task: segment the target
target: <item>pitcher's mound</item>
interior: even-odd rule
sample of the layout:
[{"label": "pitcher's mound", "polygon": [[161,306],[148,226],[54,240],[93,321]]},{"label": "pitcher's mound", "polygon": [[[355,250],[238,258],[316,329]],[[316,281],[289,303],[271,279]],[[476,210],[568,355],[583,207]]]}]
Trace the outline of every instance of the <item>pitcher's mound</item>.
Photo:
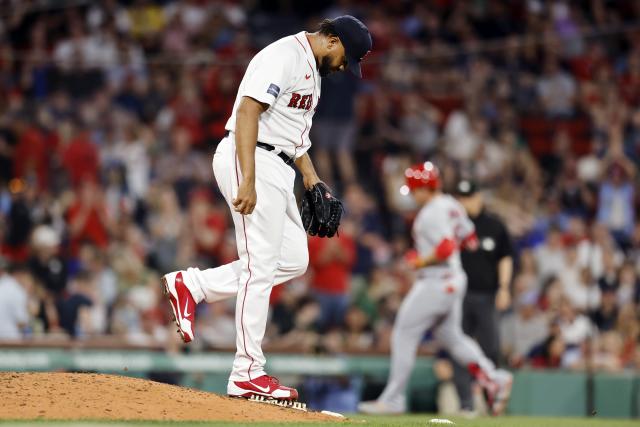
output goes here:
[{"label": "pitcher's mound", "polygon": [[336,419],[319,413],[310,413],[247,401],[243,399],[234,399],[200,391],[134,378],[111,375],[58,373],[17,373],[5,372],[0,374],[0,419],[38,419],[59,420],[98,419],[111,420],[174,420],[236,421],[249,422],[253,421],[274,422],[334,421]]}]

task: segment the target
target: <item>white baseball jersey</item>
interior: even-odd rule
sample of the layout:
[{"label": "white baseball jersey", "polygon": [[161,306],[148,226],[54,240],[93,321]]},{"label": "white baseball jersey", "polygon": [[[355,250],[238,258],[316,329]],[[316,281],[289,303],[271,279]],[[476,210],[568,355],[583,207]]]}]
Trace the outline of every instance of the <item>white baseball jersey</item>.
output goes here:
[{"label": "white baseball jersey", "polygon": [[309,136],[313,116],[320,97],[321,79],[317,70],[316,61],[304,31],[297,34],[285,37],[269,45],[260,51],[250,62],[239,87],[232,114],[225,126],[227,130],[234,132],[236,124],[236,111],[243,96],[247,96],[269,105],[268,110],[260,115],[257,140],[272,145],[291,157],[298,158],[308,150],[311,144]]},{"label": "white baseball jersey", "polygon": [[231,133],[219,143],[213,158],[213,171],[220,190],[228,204],[233,218],[239,259],[228,264],[204,270],[189,267],[183,274],[184,282],[197,303],[203,301],[212,302],[236,296],[236,355],[227,390],[233,396],[237,391],[236,381],[250,381],[265,374],[266,359],[262,350],[262,343],[267,326],[270,293],[273,286],[304,274],[308,264],[307,238],[293,190],[296,176],[295,170],[278,157],[277,152],[255,149],[255,188],[258,201],[251,215],[242,215],[235,211],[233,204],[242,180],[235,144],[236,112],[242,98],[246,95],[270,106],[259,116],[257,141],[272,145],[291,157],[299,157],[310,148],[309,132],[313,115],[320,96],[320,78],[314,56],[304,31],[274,42],[258,53],[249,64],[239,88],[232,115],[225,126]]},{"label": "white baseball jersey", "polygon": [[[468,217],[464,208],[456,199],[449,195],[439,194],[420,210],[414,222],[413,233],[416,249],[421,257],[429,256],[444,239],[451,239],[460,244],[466,237],[471,235],[475,230],[473,223]],[[428,267],[421,270],[422,274],[433,272],[440,273],[446,269],[463,272],[459,249],[456,249],[452,255],[441,264]]]}]

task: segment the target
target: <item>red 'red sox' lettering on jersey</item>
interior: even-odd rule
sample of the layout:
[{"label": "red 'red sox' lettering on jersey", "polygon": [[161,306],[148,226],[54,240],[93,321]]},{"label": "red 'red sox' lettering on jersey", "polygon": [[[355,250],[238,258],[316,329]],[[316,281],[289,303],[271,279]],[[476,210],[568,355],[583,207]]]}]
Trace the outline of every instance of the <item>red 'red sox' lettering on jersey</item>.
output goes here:
[{"label": "red 'red sox' lettering on jersey", "polygon": [[303,109],[307,111],[311,109],[312,105],[312,94],[306,95],[301,95],[295,92],[291,94],[291,98],[288,107],[293,108]]}]

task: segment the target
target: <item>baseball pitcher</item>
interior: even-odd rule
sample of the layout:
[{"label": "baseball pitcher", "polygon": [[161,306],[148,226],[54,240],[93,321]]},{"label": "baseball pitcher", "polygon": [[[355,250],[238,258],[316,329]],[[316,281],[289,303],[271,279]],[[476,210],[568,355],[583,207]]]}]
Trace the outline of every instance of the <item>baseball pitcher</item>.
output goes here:
[{"label": "baseball pitcher", "polygon": [[[239,87],[232,114],[226,125],[227,133],[218,146],[213,158],[213,169],[216,181],[232,212],[239,259],[228,264],[205,270],[194,268],[168,273],[162,279],[181,336],[185,342],[194,340],[195,306],[202,301],[213,302],[236,296],[236,312],[237,350],[227,389],[228,395],[236,397],[260,396],[270,399],[293,401],[299,396],[296,390],[279,384],[278,380],[265,372],[265,359],[261,346],[266,326],[271,288],[303,274],[308,264],[307,233],[329,238],[336,233],[342,212],[342,205],[319,179],[307,152],[311,144],[309,136],[313,116],[320,98],[321,78],[335,72],[348,70],[361,77],[360,62],[372,47],[370,33],[363,23],[351,16],[342,16],[331,20],[324,20],[316,33],[301,32],[281,39],[262,49],[250,62]],[[300,214],[293,192],[295,176],[294,163],[302,175],[306,190]]]}]

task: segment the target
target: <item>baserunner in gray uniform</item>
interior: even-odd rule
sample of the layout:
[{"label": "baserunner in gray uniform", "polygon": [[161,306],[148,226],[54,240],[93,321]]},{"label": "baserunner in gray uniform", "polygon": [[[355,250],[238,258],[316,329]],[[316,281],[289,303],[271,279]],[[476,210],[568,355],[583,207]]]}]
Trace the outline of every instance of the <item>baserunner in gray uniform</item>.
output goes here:
[{"label": "baserunner in gray uniform", "polygon": [[430,161],[405,170],[405,177],[407,186],[420,208],[413,226],[413,233],[416,249],[406,260],[416,270],[417,279],[398,312],[392,335],[391,369],[387,385],[379,398],[374,401],[359,403],[360,412],[375,414],[390,413],[401,413],[406,411],[406,387],[415,362],[417,349],[427,330],[433,329],[435,339],[463,366],[468,366],[470,371],[482,387],[492,414],[497,415],[504,411],[511,391],[512,375],[506,371],[496,369],[494,365],[484,354],[476,342],[463,333],[461,326],[462,316],[462,303],[466,290],[467,278],[461,264],[459,247],[477,247],[474,226],[462,206],[454,197],[441,193],[438,169]]}]

